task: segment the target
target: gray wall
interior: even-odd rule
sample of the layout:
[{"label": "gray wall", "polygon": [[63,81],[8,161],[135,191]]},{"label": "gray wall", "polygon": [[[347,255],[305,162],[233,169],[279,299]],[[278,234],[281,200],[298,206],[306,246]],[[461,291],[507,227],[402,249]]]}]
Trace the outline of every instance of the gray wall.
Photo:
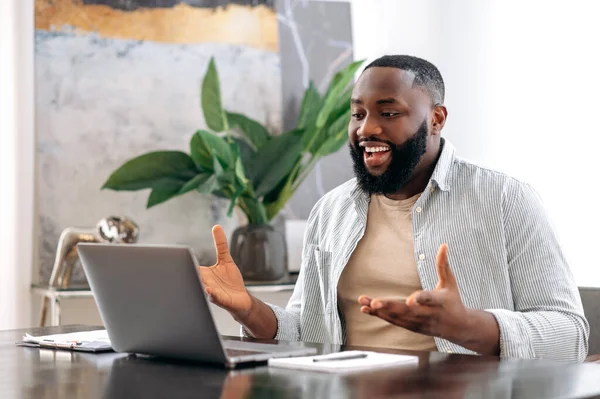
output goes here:
[{"label": "gray wall", "polygon": [[[279,22],[280,53],[282,76],[283,129],[291,129],[295,126],[302,97],[309,80],[312,80],[321,92],[325,91],[328,83],[336,72],[353,61],[350,4],[341,2],[313,1],[300,1],[278,0],[276,6]],[[285,213],[286,218],[307,218],[312,207],[325,193],[353,176],[351,161],[347,150],[344,146],[339,152],[321,160],[290,201]]]},{"label": "gray wall", "polygon": [[[215,258],[210,228],[216,223],[222,224],[229,237],[240,221],[225,216],[226,202],[213,197],[190,193],[146,210],[148,190],[136,192],[117,192],[100,189],[110,173],[129,159],[146,152],[165,149],[189,151],[189,141],[195,131],[205,126],[199,98],[199,87],[210,57],[214,56],[222,84],[223,104],[230,110],[246,114],[266,124],[269,129],[279,131],[281,124],[280,62],[278,53],[238,45],[206,43],[194,44],[167,44],[144,41],[99,38],[89,35],[36,31],[35,64],[36,79],[37,199],[39,280],[45,282],[49,280],[60,232],[67,227],[94,227],[99,220],[110,215],[126,215],[139,224],[141,243],[185,244],[193,247],[201,264],[211,264]],[[86,281],[82,271],[77,267],[72,278],[74,283]]]}]

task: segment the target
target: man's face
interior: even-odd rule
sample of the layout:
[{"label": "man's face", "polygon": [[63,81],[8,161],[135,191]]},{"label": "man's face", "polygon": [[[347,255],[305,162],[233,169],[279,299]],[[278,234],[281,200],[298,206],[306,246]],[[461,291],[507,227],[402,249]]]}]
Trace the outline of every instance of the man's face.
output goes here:
[{"label": "man's face", "polygon": [[371,194],[394,194],[401,190],[410,180],[427,150],[427,144],[429,136],[429,122],[432,106],[431,99],[425,92],[412,86],[414,76],[408,72],[395,68],[372,67],[366,70],[359,79],[352,93],[352,116],[349,126],[349,146],[358,183],[363,190]]}]

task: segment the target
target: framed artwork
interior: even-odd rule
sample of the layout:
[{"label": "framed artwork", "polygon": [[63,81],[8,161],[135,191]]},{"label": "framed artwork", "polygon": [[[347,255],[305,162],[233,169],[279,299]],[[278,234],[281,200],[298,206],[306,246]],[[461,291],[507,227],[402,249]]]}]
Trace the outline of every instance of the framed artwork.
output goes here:
[{"label": "framed artwork", "polygon": [[[214,257],[211,234],[212,224],[222,223],[228,233],[238,225],[236,219],[225,217],[225,204],[215,198],[192,193],[154,208],[146,209],[147,192],[121,193],[100,189],[111,172],[132,156],[154,150],[186,150],[194,131],[205,127],[199,99],[200,84],[211,56],[215,58],[221,81],[223,102],[228,109],[246,114],[264,123],[274,132],[281,130],[281,75],[277,18],[273,2],[269,0],[236,1],[214,0],[35,0],[35,85],[37,254],[39,282],[49,281],[60,233],[66,227],[94,227],[99,220],[110,215],[122,215],[133,219],[140,227],[140,243],[175,243],[193,246],[200,261],[211,262]],[[79,267],[71,277],[74,284],[85,279]]]}]

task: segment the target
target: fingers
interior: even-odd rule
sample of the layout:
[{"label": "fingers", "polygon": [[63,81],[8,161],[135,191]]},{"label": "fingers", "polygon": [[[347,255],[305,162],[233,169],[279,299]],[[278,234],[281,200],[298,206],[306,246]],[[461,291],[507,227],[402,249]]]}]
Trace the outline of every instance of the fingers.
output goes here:
[{"label": "fingers", "polygon": [[406,304],[410,307],[427,306],[431,307],[436,306],[443,306],[445,302],[447,296],[448,290],[439,288],[432,291],[424,291],[422,290],[416,291],[412,294],[406,299]]},{"label": "fingers", "polygon": [[374,300],[367,296],[363,296],[358,297],[358,301],[360,305],[363,305],[363,307],[369,307],[375,309],[381,309],[387,306],[388,301],[379,299]]},{"label": "fingers", "polygon": [[417,300],[417,298],[421,292],[424,292],[421,290],[420,290],[413,292],[406,300],[406,304],[409,306],[414,306],[419,304]]},{"label": "fingers", "polygon": [[413,318],[405,317],[398,317],[397,315],[383,311],[371,311],[371,315],[379,318],[391,324],[416,332],[420,330],[420,323]]},{"label": "fingers", "polygon": [[204,285],[208,284],[208,279],[210,275],[209,273],[210,271],[209,267],[203,266],[196,266],[196,269],[201,281]]},{"label": "fingers", "polygon": [[358,301],[359,304],[365,306],[369,306],[372,300],[373,299],[369,297],[364,295],[360,295],[362,296],[359,296]]},{"label": "fingers", "polygon": [[215,225],[212,230],[213,237],[216,250],[217,259],[217,263],[226,262],[231,262],[233,261],[229,251],[228,246],[227,239],[223,229],[220,225]]},{"label": "fingers", "polygon": [[371,312],[373,311],[385,308],[389,302],[395,302],[387,300],[379,299],[373,299],[367,296],[361,295],[358,299],[358,301],[361,306],[361,312],[367,314],[375,314]]},{"label": "fingers", "polygon": [[438,306],[443,306],[445,302],[447,295],[447,290],[440,290],[438,291],[422,291],[416,295],[415,302],[418,304],[431,307]]},{"label": "fingers", "polygon": [[438,286],[445,287],[447,283],[447,274],[448,262],[447,253],[448,249],[447,244],[442,244],[439,249],[436,258],[436,262],[438,278]]},{"label": "fingers", "polygon": [[212,274],[209,267],[201,266],[197,266],[197,270],[205,292],[208,296],[210,301],[213,302],[213,289],[211,286],[211,280]]},{"label": "fingers", "polygon": [[451,270],[448,259],[448,245],[444,243],[440,247],[437,254],[436,259],[436,263],[438,276],[439,280],[436,289],[447,288],[456,288],[457,286],[456,280],[454,275]]},{"label": "fingers", "polygon": [[360,312],[377,317],[389,323],[415,331],[423,322],[423,316],[414,312],[414,309],[409,309],[407,305],[402,302],[393,300],[375,300],[371,301],[375,304],[379,304],[377,309],[374,309],[373,306],[362,306]]},{"label": "fingers", "polygon": [[371,308],[376,310],[381,309],[386,309],[392,303],[396,301],[381,300],[379,299],[374,299],[373,301],[372,299],[370,306]]},{"label": "fingers", "polygon": [[368,305],[363,305],[360,309],[367,308],[364,310],[368,310],[371,315],[372,311],[379,312],[377,311],[385,312],[399,316],[405,313],[407,309],[407,305],[400,301],[396,300],[376,299],[372,299]]}]

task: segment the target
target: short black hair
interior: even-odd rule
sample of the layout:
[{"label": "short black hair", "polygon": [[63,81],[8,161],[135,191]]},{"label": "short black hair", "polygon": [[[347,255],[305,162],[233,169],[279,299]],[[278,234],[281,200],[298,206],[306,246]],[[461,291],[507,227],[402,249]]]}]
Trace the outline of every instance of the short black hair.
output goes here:
[{"label": "short black hair", "polygon": [[371,62],[365,69],[366,70],[372,67],[393,67],[415,74],[415,79],[412,86],[422,87],[430,96],[435,105],[441,105],[444,103],[445,91],[445,85],[441,74],[437,67],[431,63],[423,59],[417,57],[406,55],[385,55]]}]

